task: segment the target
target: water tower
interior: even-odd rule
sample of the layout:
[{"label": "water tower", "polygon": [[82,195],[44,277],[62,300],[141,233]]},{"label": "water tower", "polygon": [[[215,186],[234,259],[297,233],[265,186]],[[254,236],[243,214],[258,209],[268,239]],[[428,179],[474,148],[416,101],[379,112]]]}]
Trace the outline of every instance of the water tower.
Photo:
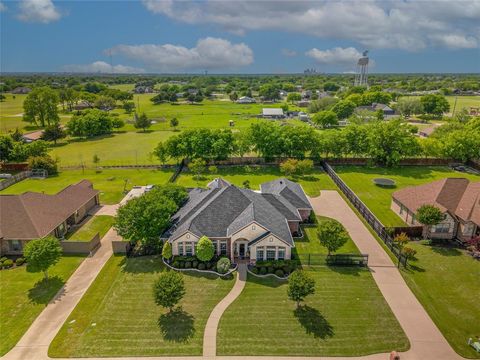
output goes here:
[{"label": "water tower", "polygon": [[368,54],[368,50],[367,50],[363,52],[362,57],[358,60],[354,84],[356,86],[363,86],[368,87],[368,65],[369,61]]}]

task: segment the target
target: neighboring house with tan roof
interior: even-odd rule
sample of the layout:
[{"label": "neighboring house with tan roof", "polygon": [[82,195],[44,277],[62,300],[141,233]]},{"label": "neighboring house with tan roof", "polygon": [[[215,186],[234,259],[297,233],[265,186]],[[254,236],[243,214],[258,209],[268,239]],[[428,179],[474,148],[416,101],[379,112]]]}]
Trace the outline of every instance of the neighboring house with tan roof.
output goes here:
[{"label": "neighboring house with tan roof", "polygon": [[471,182],[467,179],[463,178],[446,178],[441,180],[418,186],[404,188],[392,194],[392,198],[391,209],[396,213],[409,225],[421,225],[416,219],[417,210],[423,205],[427,204],[436,206],[445,214],[445,218],[440,224],[433,226],[429,229],[429,237],[439,239],[452,239],[457,238],[461,240],[467,240],[477,235],[480,235],[480,182]]},{"label": "neighboring house with tan roof", "polygon": [[312,208],[302,188],[299,184],[286,179],[278,179],[261,185],[261,191],[254,191],[237,187],[222,179],[216,179],[209,184],[207,189],[194,188],[189,193],[189,199],[172,218],[173,225],[164,235],[172,245],[173,255],[184,255],[189,256],[195,254],[195,245],[202,236],[208,236],[215,245],[216,255],[226,255],[234,262],[245,259],[253,262],[257,260],[267,260],[290,259],[292,248],[295,246],[293,236],[298,236],[300,223],[309,218]]},{"label": "neighboring house with tan roof", "polygon": [[25,243],[33,239],[42,238],[49,235],[62,239],[71,226],[80,223],[92,208],[99,204],[99,192],[93,188],[92,183],[87,180],[83,180],[78,183],[67,187],[54,195],[32,192],[28,192],[18,195],[0,195],[0,253],[10,255],[21,254]]}]

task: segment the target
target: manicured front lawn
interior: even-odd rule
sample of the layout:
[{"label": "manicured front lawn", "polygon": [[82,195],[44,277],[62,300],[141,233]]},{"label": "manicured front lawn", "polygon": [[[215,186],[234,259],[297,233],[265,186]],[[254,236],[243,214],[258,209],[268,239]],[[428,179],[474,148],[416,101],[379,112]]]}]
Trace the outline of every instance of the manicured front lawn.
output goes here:
[{"label": "manicured front lawn", "polygon": [[80,227],[73,232],[67,235],[67,240],[78,241],[90,241],[98,232],[101,239],[108,231],[114,223],[114,217],[106,215],[97,215],[99,216],[94,216],[89,219]]},{"label": "manicured front lawn", "polygon": [[[388,168],[357,166],[335,166],[334,169],[346,184],[350,187],[385,226],[405,226],[403,220],[390,209],[392,193],[408,186],[414,186],[423,184],[448,177],[464,177],[474,181],[480,181],[480,176],[461,172],[455,171],[447,167],[437,166],[406,166],[394,168]],[[394,180],[397,185],[393,188],[380,187],[372,183],[373,179],[378,177],[387,177]]]},{"label": "manicured front lawn", "polygon": [[30,273],[26,271],[26,266],[0,271],[0,327],[2,335],[0,338],[0,357],[8,352],[19,340],[35,319],[64,284],[84,259],[82,256],[64,256],[56,265],[49,270],[49,281],[43,281],[43,273]]},{"label": "manicured front lawn", "polygon": [[93,184],[94,188],[100,190],[100,202],[106,204],[114,204],[119,202],[124,196],[123,192],[126,180],[128,179],[126,189],[130,190],[134,185],[163,184],[167,183],[174,170],[134,169],[104,169],[99,172],[92,170],[66,170],[62,171],[57,175],[42,180],[36,179],[26,179],[15,184],[0,192],[0,194],[19,194],[27,191],[42,192],[53,194],[61,190],[67,186],[78,182],[83,179],[89,179]]},{"label": "manicured front lawn", "polygon": [[[242,187],[244,182],[248,180],[250,184],[250,188],[254,190],[259,190],[260,184],[282,177],[286,176],[280,172],[279,167],[269,166],[262,166],[258,167],[252,166],[248,167],[244,166],[231,166],[229,167],[218,167],[217,172],[205,174],[197,181],[192,173],[187,169],[183,171],[176,181],[177,184],[187,187],[204,187],[215,178],[221,177],[235,185]],[[313,173],[304,177],[290,178],[291,180],[299,182],[302,186],[307,195],[314,197],[319,195],[321,189],[336,189],[335,185],[328,175],[318,168]]]},{"label": "manicured front lawn", "polygon": [[287,298],[287,283],[271,279],[260,279],[250,276],[243,292],[226,311],[221,319],[217,336],[217,354],[224,355],[334,356],[357,356],[382,352],[388,352],[394,349],[402,351],[407,350],[409,346],[408,340],[382,296],[368,270],[357,268],[334,268],[323,267],[307,270],[316,279],[316,293],[308,297],[303,308],[296,310],[295,303]]},{"label": "manicured front lawn", "polygon": [[[306,256],[309,254],[313,254],[317,255],[319,254],[324,255],[328,255],[328,250],[323,246],[321,244],[317,234],[318,228],[324,222],[331,219],[327,217],[317,216],[318,225],[313,227],[314,226],[302,226],[302,229],[304,236],[303,238],[294,239],[295,243],[295,247],[294,252],[301,256]],[[359,254],[359,251],[354,242],[350,238],[345,245],[344,245],[334,253],[338,254],[353,253]]]},{"label": "manicured front lawn", "polygon": [[408,269],[402,269],[402,274],[407,283],[451,345],[463,357],[480,359],[480,355],[467,345],[468,337],[480,336],[480,261],[474,259],[462,250],[429,245],[427,241],[410,242],[408,246],[417,250],[416,261],[411,261]]},{"label": "manicured front lawn", "polygon": [[154,303],[152,292],[153,282],[165,268],[159,257],[150,257],[128,258],[117,256],[109,260],[85,295],[69,317],[50,346],[49,355],[55,357],[130,356],[155,356],[202,355],[202,349],[204,328],[209,315],[215,306],[229,291],[233,285],[233,278],[227,279],[185,274],[186,294],[180,303],[181,309],[171,314],[166,310]]}]

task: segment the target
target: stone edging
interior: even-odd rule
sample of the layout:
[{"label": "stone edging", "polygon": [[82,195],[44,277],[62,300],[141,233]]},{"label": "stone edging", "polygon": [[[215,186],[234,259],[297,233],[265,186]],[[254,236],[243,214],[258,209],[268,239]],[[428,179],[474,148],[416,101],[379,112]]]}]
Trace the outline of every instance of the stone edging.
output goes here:
[{"label": "stone edging", "polygon": [[256,274],[251,271],[250,270],[247,265],[247,272],[252,275],[261,278],[267,278],[271,276],[279,280],[288,280],[290,273],[288,276],[284,277],[283,278],[278,276],[275,274],[267,274],[261,275],[263,274]]},{"label": "stone edging", "polygon": [[200,270],[195,268],[183,269],[176,268],[167,263],[163,257],[162,256],[162,260],[165,265],[169,268],[176,271],[184,272],[188,271],[192,271],[200,273],[213,274],[222,277],[224,277],[231,274],[238,269],[238,264],[235,264],[235,267],[231,269],[226,273],[225,274],[221,274],[215,271],[211,270]]}]

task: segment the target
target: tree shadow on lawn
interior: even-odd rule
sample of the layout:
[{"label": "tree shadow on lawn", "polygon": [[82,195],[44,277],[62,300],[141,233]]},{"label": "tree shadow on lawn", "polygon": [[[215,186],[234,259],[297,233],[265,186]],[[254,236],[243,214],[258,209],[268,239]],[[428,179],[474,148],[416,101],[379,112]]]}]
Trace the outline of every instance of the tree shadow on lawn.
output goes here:
[{"label": "tree shadow on lawn", "polygon": [[44,278],[36,283],[32,288],[28,290],[28,296],[31,302],[37,304],[42,304],[47,305],[51,301],[53,296],[57,293],[56,300],[63,295],[63,289],[60,293],[59,290],[64,286],[65,282],[63,279],[58,276],[54,276],[47,279]]},{"label": "tree shadow on lawn", "polygon": [[445,256],[461,256],[462,252],[457,248],[447,245],[443,245],[433,244],[429,247],[433,250],[432,251],[440,255]]},{"label": "tree shadow on lawn", "polygon": [[231,280],[235,277],[233,273],[226,276],[220,276],[215,274],[209,273],[201,273],[193,271],[194,270],[190,271],[186,270],[188,271],[182,272],[186,275],[197,278],[202,278],[212,280],[220,279],[223,280]]},{"label": "tree shadow on lawn", "polygon": [[193,336],[195,332],[194,323],[194,317],[186,312],[180,307],[172,311],[161,315],[158,320],[158,324],[161,330],[164,339],[168,341],[177,342],[185,342],[189,340]]},{"label": "tree shadow on lawn", "polygon": [[302,305],[304,306],[300,306],[294,310],[294,315],[300,323],[305,330],[308,335],[312,334],[314,338],[319,338],[324,339],[329,338],[334,336],[334,332],[333,328],[328,321],[318,310],[311,307],[307,305]]},{"label": "tree shadow on lawn", "polygon": [[359,276],[361,272],[370,271],[368,268],[359,266],[345,266],[331,265],[327,265],[327,268],[339,274],[346,275],[355,276]]},{"label": "tree shadow on lawn", "polygon": [[141,256],[137,257],[124,258],[120,263],[119,266],[122,267],[122,272],[134,274],[155,273],[159,273],[165,269],[165,267],[160,257],[158,256]]}]

